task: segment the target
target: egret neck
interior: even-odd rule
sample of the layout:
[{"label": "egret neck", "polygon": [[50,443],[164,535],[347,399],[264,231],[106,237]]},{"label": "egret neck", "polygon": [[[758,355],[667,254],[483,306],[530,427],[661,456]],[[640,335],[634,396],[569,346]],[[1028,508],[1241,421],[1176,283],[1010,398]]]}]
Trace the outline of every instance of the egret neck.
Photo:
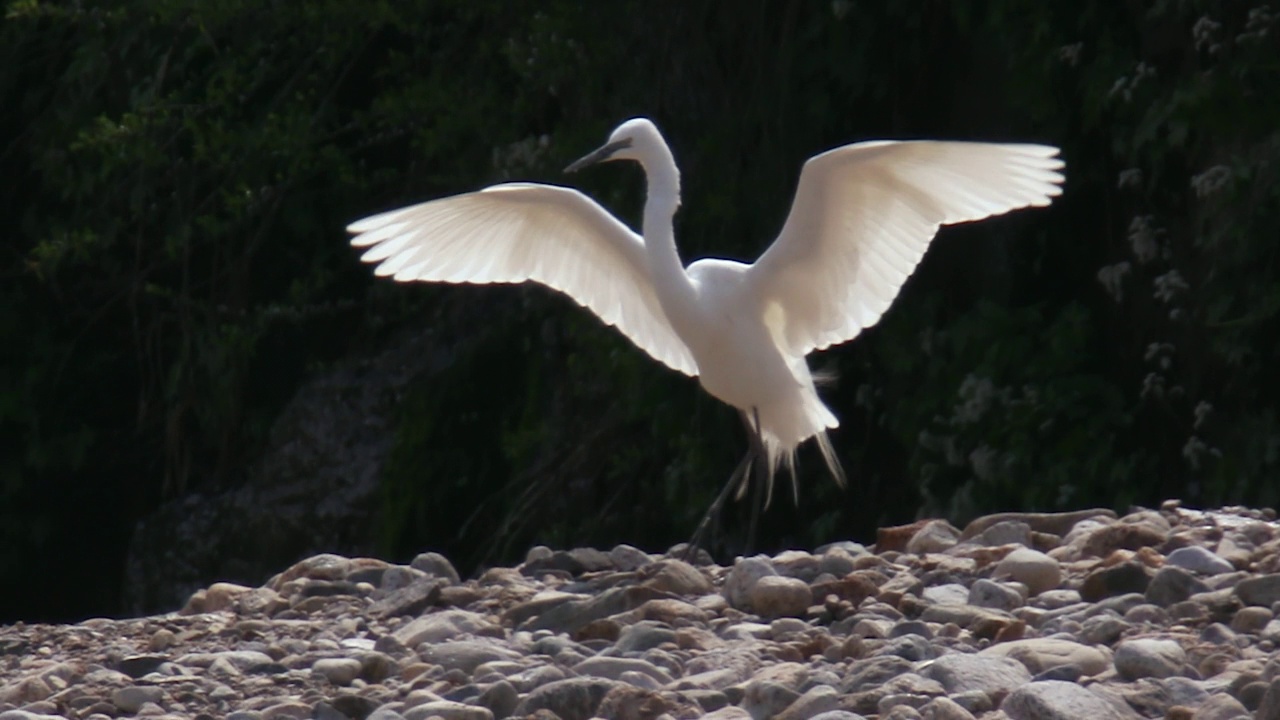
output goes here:
[{"label": "egret neck", "polygon": [[697,307],[695,290],[681,260],[674,237],[673,218],[680,204],[680,181],[679,172],[669,148],[659,138],[657,143],[646,147],[652,153],[645,153],[640,161],[647,179],[647,197],[643,212],[642,231],[652,282],[665,314],[679,335],[688,343],[697,320],[689,316],[689,309]]}]

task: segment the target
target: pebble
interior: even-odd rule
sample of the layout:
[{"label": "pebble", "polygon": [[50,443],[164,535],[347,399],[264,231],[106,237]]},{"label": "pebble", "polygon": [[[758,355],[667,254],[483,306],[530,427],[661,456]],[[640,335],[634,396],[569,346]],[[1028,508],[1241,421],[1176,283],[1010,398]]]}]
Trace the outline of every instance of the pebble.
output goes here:
[{"label": "pebble", "polygon": [[766,576],[760,578],[748,591],[748,606],[756,613],[766,618],[798,617],[804,614],[811,602],[812,595],[808,585],[799,579],[781,576]]},{"label": "pebble", "polygon": [[1167,564],[1207,576],[1217,575],[1231,572],[1235,569],[1233,565],[1206,548],[1198,545],[1181,547],[1169,553],[1166,559]]},{"label": "pebble", "polygon": [[1122,641],[1115,651],[1114,664],[1121,676],[1129,680],[1136,680],[1142,678],[1166,678],[1176,674],[1181,670],[1187,659],[1186,653],[1176,641],[1167,639],[1144,638]]},{"label": "pebble", "polygon": [[999,708],[1012,720],[1120,720],[1124,717],[1109,703],[1078,684],[1060,681],[1044,681],[1030,683],[1016,690],[1005,699]]},{"label": "pebble", "polygon": [[1280,601],[1280,574],[1273,574],[1243,580],[1235,586],[1236,594],[1245,605],[1253,606],[1270,607]]},{"label": "pebble", "polygon": [[1166,607],[1188,599],[1191,595],[1209,591],[1209,586],[1181,567],[1170,565],[1162,568],[1156,572],[1144,594],[1147,601],[1161,607]]},{"label": "pebble", "polygon": [[905,549],[909,553],[919,555],[944,552],[957,544],[960,536],[960,531],[949,523],[943,520],[933,520],[924,524],[910,539],[907,543]]},{"label": "pebble", "polygon": [[755,557],[739,559],[729,571],[725,577],[721,593],[730,606],[740,610],[750,611],[750,601],[749,594],[761,578],[778,574],[766,557],[760,556]]},{"label": "pebble", "polygon": [[463,580],[445,556],[424,552],[407,565],[324,554],[295,563],[258,589],[218,582],[193,594],[183,610],[165,615],[54,626],[18,624],[0,628],[0,720],[203,716],[250,720],[371,718],[375,720],[487,720],[517,716],[546,720],[714,718],[935,720],[1158,717],[1191,720],[1280,717],[1280,622],[1274,614],[1280,603],[1280,530],[1273,516],[1242,508],[1200,512],[1166,502],[1159,511],[1001,514],[977,519],[962,531],[938,518],[882,530],[872,548],[848,542],[739,559],[727,568],[699,559],[698,566],[621,544],[609,550],[532,548],[522,564]]},{"label": "pebble", "polygon": [[1000,610],[1011,611],[1023,605],[1024,599],[1021,593],[1015,588],[1007,584],[995,582],[986,578],[978,578],[969,588],[967,600],[968,604],[980,607],[992,608]]},{"label": "pebble", "polygon": [[996,578],[1004,577],[1026,585],[1032,595],[1058,588],[1062,578],[1059,562],[1046,554],[1030,548],[1020,547],[1005,556],[995,567]]},{"label": "pebble", "polygon": [[362,669],[362,661],[352,658],[324,658],[316,661],[312,666],[312,672],[324,678],[333,685],[342,686],[350,685],[355,678],[359,675]]},{"label": "pebble", "polygon": [[122,712],[130,714],[136,713],[147,703],[159,704],[164,695],[163,688],[152,686],[130,686],[115,690],[111,695],[111,703]]}]

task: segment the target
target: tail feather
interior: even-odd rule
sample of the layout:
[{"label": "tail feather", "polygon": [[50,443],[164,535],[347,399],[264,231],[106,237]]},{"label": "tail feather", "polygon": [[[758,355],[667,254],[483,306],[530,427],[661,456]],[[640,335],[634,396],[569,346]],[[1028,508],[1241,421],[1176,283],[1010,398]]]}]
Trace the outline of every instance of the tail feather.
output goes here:
[{"label": "tail feather", "polygon": [[[798,481],[795,463],[797,444],[787,446],[766,429],[762,434],[767,458],[752,461],[765,463],[765,508],[769,507],[772,499],[775,478],[783,469],[789,476],[794,502],[798,504]],[[828,469],[832,478],[839,487],[847,487],[847,477],[826,431],[819,431],[813,437]],[[735,493],[735,500],[742,500],[753,476],[751,468],[747,469]]]}]

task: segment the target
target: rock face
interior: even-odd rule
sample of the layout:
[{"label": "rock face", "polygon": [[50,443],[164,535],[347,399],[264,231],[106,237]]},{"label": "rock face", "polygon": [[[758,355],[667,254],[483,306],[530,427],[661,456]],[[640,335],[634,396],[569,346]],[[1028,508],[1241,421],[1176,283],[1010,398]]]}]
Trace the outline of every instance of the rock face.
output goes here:
[{"label": "rock face", "polygon": [[392,426],[397,397],[406,384],[433,363],[440,363],[438,348],[423,336],[415,336],[379,356],[337,368],[308,382],[283,412],[272,431],[264,456],[249,472],[249,481],[241,488],[215,495],[192,495],[166,504],[136,526],[126,565],[124,608],[133,615],[180,607],[194,590],[214,579],[255,582],[299,558],[328,550],[356,556],[373,554],[372,543],[357,538],[376,538],[378,484],[384,459],[395,434]]},{"label": "rock face", "polygon": [[[461,579],[447,558],[427,552],[408,565],[323,553],[290,565],[258,588],[219,582],[192,593],[181,612],[128,620],[97,619],[70,626],[14,625],[0,631],[0,719],[149,717],[164,718],[427,720],[707,718],[1009,720],[1280,717],[1280,625],[1269,606],[1277,583],[1270,564],[1279,530],[1271,514],[1238,509],[1207,514],[1168,505],[1162,512],[1142,511],[1121,519],[1091,512],[1072,523],[1050,515],[1005,516],[939,545],[933,541],[950,525],[926,522],[884,535],[897,550],[842,548],[741,559],[731,567],[692,564],[625,546],[604,551],[533,549],[520,567],[488,569],[480,578]],[[1123,566],[1148,569],[1161,580],[1140,593],[1113,586],[1090,603],[1078,590],[1100,571]],[[1233,555],[1232,567],[1267,569],[1224,572],[1214,559],[1223,546]],[[905,550],[920,532],[928,532],[922,555]],[[1057,569],[1057,586],[1043,585],[1046,569]],[[1164,550],[1181,552],[1181,563],[1168,563]]]}]

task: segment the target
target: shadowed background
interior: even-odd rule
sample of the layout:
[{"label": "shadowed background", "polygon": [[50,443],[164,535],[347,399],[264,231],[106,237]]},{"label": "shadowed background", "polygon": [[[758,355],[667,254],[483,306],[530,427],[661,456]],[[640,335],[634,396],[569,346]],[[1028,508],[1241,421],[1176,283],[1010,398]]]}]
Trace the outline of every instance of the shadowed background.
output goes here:
[{"label": "shadowed background", "polygon": [[[0,32],[0,203],[7,219],[0,271],[0,579],[0,620],[57,620],[173,609],[190,590],[221,578],[255,585],[300,556],[326,551],[401,559],[435,548],[465,571],[520,559],[531,545],[665,548],[688,537],[745,444],[732,411],[657,364],[572,302],[541,287],[445,287],[374,282],[341,228],[373,212],[510,179],[573,183],[635,225],[644,189],[637,169],[609,166],[567,178],[559,172],[625,118],[645,114],[661,126],[684,173],[677,237],[686,262],[709,254],[752,260],[781,227],[803,159],[839,144],[880,137],[1029,141],[1061,145],[1067,164],[1066,194],[1049,208],[944,231],[881,324],[811,362],[839,379],[823,393],[843,424],[832,436],[852,487],[834,488],[811,449],[801,452],[799,505],[783,493],[764,516],[756,550],[874,537],[875,527],[938,514],[957,522],[995,510],[1118,507],[1181,496],[1188,504],[1274,504],[1280,491],[1280,339],[1279,12],[1273,3],[984,2],[480,3],[202,3],[139,0],[108,9],[20,0],[8,2]],[[746,503],[729,508],[712,550],[723,557],[745,549]]]}]

